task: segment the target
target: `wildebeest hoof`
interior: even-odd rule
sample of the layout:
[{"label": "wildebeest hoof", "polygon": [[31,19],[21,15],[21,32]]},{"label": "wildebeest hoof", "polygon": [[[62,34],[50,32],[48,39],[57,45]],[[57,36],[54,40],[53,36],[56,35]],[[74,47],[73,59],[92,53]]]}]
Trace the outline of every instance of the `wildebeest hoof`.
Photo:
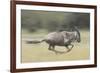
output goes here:
[{"label": "wildebeest hoof", "polygon": [[73,49],[68,49],[67,52],[69,52]]},{"label": "wildebeest hoof", "polygon": [[56,54],[64,54],[65,52],[58,51],[56,52],[54,53]]}]

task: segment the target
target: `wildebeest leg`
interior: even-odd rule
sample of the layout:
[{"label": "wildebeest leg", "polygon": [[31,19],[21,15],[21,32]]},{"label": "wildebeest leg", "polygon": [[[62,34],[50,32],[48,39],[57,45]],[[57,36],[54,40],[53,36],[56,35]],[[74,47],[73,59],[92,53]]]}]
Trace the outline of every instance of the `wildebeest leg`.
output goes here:
[{"label": "wildebeest leg", "polygon": [[52,47],[50,44],[48,49],[51,50],[52,50],[51,46]]},{"label": "wildebeest leg", "polygon": [[55,49],[55,45],[49,45],[49,48],[48,49],[52,51],[56,54],[60,53],[64,53],[56,50]]},{"label": "wildebeest leg", "polygon": [[52,51],[56,52],[55,47],[54,45],[49,45],[49,48],[48,49]]},{"label": "wildebeest leg", "polygon": [[48,49],[56,53],[58,52],[55,50],[55,46],[53,45],[49,45],[49,48]]},{"label": "wildebeest leg", "polygon": [[55,46],[53,45],[52,45],[52,51],[56,53],[56,54],[59,53],[55,50]]},{"label": "wildebeest leg", "polygon": [[58,53],[55,49],[55,45],[49,45],[49,50],[50,50],[56,53],[57,54]]},{"label": "wildebeest leg", "polygon": [[48,47],[49,50],[54,52],[56,54],[61,53],[59,54],[65,53],[60,51],[55,50],[55,45],[49,45],[49,49]]},{"label": "wildebeest leg", "polygon": [[[67,45],[66,48],[68,49],[67,52],[71,51],[74,46],[75,45],[69,44],[71,45]],[[70,46],[72,47],[69,47]]]},{"label": "wildebeest leg", "polygon": [[55,50],[55,45],[52,45],[52,51],[56,52],[54,53],[57,54],[61,54],[66,52],[63,52]]}]

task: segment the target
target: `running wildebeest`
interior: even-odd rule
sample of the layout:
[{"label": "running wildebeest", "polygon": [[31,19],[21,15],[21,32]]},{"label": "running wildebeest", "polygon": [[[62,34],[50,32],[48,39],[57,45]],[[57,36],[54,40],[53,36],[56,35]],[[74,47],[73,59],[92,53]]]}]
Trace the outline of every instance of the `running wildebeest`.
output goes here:
[{"label": "running wildebeest", "polygon": [[55,50],[55,46],[65,46],[68,50],[66,52],[72,51],[70,50],[75,46],[71,43],[73,42],[77,41],[75,42],[80,42],[81,40],[81,38],[79,30],[78,31],[77,27],[74,27],[73,31],[58,31],[49,33],[43,40],[39,41],[36,40],[32,41],[27,41],[27,43],[32,44],[32,43],[35,44],[40,43],[44,41],[49,44],[49,48],[48,49],[56,53],[65,53],[60,51]]}]

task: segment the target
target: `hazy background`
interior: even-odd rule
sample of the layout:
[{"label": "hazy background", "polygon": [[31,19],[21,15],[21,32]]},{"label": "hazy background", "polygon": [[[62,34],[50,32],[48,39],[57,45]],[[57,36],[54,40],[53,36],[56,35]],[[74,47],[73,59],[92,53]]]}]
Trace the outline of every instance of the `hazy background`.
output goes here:
[{"label": "hazy background", "polygon": [[[90,50],[89,45],[90,39],[89,41],[90,35],[89,29],[90,27],[90,14],[88,13],[83,13],[67,12],[61,12],[47,11],[43,11],[27,10],[21,10],[21,20],[22,34],[21,32],[22,36],[21,35],[22,39],[22,44],[21,61],[22,63],[31,62],[37,62],[54,61],[61,61],[78,60],[84,60],[89,59],[90,55]],[[48,44],[44,42],[40,44],[27,44],[26,41],[29,40],[41,40],[49,33],[55,31],[61,30],[72,31],[73,26],[79,27],[77,28],[79,29],[81,36],[81,42],[79,43],[73,43],[74,45],[73,49],[69,52],[64,54],[59,54],[57,55],[53,52],[49,50],[48,49]],[[56,46],[55,49],[59,51],[66,51],[67,49],[63,46]]]},{"label": "hazy background", "polygon": [[44,30],[49,32],[57,30],[63,30],[61,29],[65,30],[69,30],[69,32],[72,28],[72,26],[76,26],[80,29],[89,29],[90,21],[90,14],[88,13],[82,13],[68,12],[58,12],[48,11],[50,12],[46,11],[38,11],[34,10],[36,11],[32,10],[21,10],[21,19],[22,29],[25,29],[30,32],[35,32],[39,30]]}]

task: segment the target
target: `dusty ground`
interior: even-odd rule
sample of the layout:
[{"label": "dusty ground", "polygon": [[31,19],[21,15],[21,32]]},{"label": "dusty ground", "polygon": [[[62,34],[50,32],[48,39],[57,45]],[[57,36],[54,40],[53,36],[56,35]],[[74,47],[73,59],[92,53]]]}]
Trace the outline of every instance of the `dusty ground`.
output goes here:
[{"label": "dusty ground", "polygon": [[[48,50],[48,44],[47,44],[44,42],[40,44],[28,44],[24,41],[29,39],[31,38],[36,40],[37,38],[37,40],[41,38],[40,37],[46,36],[43,34],[37,34],[39,35],[27,33],[22,33],[22,42],[21,55],[22,53],[21,58],[21,62],[23,63],[34,62],[38,62],[53,61],[60,61],[75,60],[82,60],[89,59],[89,31],[81,31],[81,43],[74,43],[74,47],[70,52],[62,54],[56,54],[53,52]],[[65,51],[68,50],[64,47],[57,46],[56,49],[57,50],[61,51]]]}]

